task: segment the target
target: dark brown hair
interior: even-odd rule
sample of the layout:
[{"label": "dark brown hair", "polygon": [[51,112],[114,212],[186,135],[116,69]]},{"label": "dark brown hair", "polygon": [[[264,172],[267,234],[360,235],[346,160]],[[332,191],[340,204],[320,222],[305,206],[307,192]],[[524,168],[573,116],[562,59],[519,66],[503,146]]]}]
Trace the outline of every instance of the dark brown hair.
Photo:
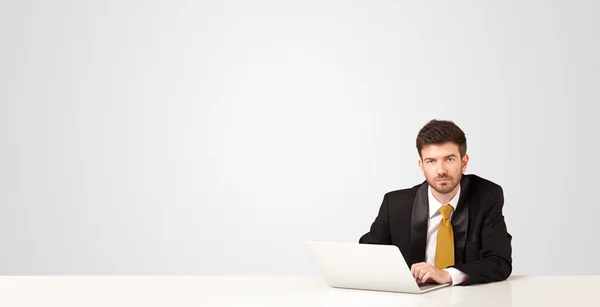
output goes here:
[{"label": "dark brown hair", "polygon": [[458,145],[461,158],[466,154],[467,147],[465,134],[458,126],[451,121],[441,120],[436,120],[434,119],[427,123],[419,132],[416,140],[416,144],[419,155],[422,159],[421,152],[422,148],[427,145],[434,144],[439,145],[448,142],[454,143]]}]

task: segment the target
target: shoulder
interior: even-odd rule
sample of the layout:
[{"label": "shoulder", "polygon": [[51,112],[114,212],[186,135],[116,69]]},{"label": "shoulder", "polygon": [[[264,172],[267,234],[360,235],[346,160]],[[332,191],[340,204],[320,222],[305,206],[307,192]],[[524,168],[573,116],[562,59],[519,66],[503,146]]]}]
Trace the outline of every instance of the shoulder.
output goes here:
[{"label": "shoulder", "polygon": [[481,200],[489,199],[487,200],[504,199],[503,191],[502,187],[498,184],[489,180],[473,174],[470,174],[462,176],[469,182],[469,188],[470,194],[475,195],[479,195]]},{"label": "shoulder", "polygon": [[384,198],[392,202],[404,200],[410,200],[410,201],[414,200],[417,190],[426,182],[419,184],[412,187],[398,190],[391,191],[385,194]]},{"label": "shoulder", "polygon": [[471,188],[477,191],[487,191],[491,192],[493,191],[497,192],[498,191],[502,191],[502,189],[500,185],[492,181],[476,175],[474,174],[466,174],[462,176],[467,179],[469,182]]}]

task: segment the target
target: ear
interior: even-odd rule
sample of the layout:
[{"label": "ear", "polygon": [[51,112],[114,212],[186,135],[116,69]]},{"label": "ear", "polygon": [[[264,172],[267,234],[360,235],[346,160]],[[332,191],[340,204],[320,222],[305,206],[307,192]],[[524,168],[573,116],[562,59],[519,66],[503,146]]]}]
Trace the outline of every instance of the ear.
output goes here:
[{"label": "ear", "polygon": [[418,161],[418,165],[422,173],[425,174],[424,172],[423,163],[422,159],[419,159]]},{"label": "ear", "polygon": [[462,170],[463,174],[465,172],[469,161],[469,157],[466,153],[462,158],[461,160]]}]

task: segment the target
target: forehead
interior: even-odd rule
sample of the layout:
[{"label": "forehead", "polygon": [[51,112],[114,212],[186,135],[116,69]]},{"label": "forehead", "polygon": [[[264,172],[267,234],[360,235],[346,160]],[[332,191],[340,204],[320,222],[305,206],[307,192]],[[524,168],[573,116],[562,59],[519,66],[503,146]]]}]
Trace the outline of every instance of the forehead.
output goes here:
[{"label": "forehead", "polygon": [[424,146],[421,151],[422,157],[424,159],[437,159],[446,157],[453,154],[457,156],[460,156],[458,145],[452,142],[447,142],[440,144],[432,144]]}]

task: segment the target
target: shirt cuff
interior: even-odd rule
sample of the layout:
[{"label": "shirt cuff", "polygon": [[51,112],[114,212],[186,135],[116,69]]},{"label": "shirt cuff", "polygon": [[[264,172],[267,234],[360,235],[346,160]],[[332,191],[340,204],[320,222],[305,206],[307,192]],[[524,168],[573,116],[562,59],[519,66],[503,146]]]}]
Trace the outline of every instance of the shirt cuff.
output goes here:
[{"label": "shirt cuff", "polygon": [[447,271],[450,275],[452,280],[452,285],[456,285],[460,284],[464,282],[468,279],[468,275],[462,272],[455,268],[447,268],[443,270]]}]

